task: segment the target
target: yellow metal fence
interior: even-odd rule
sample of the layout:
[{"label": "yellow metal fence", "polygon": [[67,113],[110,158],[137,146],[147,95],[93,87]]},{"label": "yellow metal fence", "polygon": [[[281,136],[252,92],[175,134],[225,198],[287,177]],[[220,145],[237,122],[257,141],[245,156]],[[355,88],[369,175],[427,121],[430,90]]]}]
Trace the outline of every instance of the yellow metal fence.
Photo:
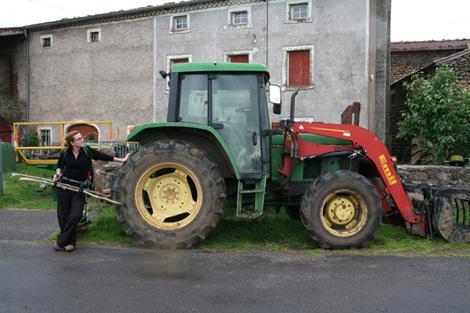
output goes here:
[{"label": "yellow metal fence", "polygon": [[[33,165],[54,165],[56,164],[61,151],[64,147],[65,135],[65,125],[78,125],[83,124],[87,125],[98,124],[109,124],[109,140],[112,141],[112,122],[108,121],[82,121],[78,122],[33,122],[15,123],[13,124],[14,146],[17,154],[26,164]],[[18,141],[18,131],[20,126],[44,126],[47,125],[60,125],[60,139],[61,145],[51,146],[41,146],[37,147],[27,146],[22,146],[22,143]],[[98,148],[98,144],[92,147]]]}]

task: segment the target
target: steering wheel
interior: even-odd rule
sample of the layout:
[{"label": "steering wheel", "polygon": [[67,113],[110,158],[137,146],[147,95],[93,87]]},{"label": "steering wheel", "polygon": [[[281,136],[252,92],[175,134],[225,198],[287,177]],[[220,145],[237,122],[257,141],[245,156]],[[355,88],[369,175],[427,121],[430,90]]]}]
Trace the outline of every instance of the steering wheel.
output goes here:
[{"label": "steering wheel", "polygon": [[240,108],[237,108],[235,111],[235,112],[240,113],[246,113],[252,111],[252,107],[244,107]]}]

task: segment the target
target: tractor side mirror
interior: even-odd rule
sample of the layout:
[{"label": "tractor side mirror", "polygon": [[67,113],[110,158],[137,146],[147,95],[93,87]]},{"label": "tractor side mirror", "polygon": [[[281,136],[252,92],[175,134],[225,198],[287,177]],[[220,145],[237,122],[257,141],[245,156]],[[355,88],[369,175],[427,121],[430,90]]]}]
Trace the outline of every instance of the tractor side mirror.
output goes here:
[{"label": "tractor side mirror", "polygon": [[282,100],[281,95],[281,90],[280,86],[274,85],[270,85],[269,90],[269,94],[270,102],[273,103],[273,113],[276,114],[281,114],[281,104]]}]

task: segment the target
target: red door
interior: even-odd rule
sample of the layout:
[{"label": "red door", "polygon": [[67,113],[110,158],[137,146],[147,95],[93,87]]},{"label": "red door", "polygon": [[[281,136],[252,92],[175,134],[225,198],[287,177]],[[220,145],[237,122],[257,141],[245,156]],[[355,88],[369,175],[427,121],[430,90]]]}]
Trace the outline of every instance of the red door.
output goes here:
[{"label": "red door", "polygon": [[75,131],[75,130],[80,132],[84,137],[84,141],[85,143],[89,142],[93,143],[97,143],[99,142],[98,131],[95,127],[90,125],[84,124],[78,124],[71,126],[68,130],[68,132]]}]

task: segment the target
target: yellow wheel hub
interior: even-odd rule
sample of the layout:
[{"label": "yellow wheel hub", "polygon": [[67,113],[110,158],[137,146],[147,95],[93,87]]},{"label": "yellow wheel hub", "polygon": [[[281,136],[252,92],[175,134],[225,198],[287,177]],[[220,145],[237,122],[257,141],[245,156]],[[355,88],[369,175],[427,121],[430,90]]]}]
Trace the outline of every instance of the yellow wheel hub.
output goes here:
[{"label": "yellow wheel hub", "polygon": [[356,234],[365,226],[367,218],[367,207],[365,201],[360,196],[353,192],[346,190],[339,190],[328,196],[323,203],[322,217],[320,217],[322,225],[324,226],[327,231],[336,236],[341,237],[348,237]]},{"label": "yellow wheel hub", "polygon": [[340,196],[336,196],[326,204],[326,217],[331,224],[346,225],[351,222],[354,217],[355,211],[355,207],[353,202],[349,198]]},{"label": "yellow wheel hub", "polygon": [[170,163],[158,165],[150,168],[139,178],[135,192],[136,205],[140,215],[150,225],[163,230],[173,230],[182,228],[190,223],[196,217],[200,210],[202,201],[202,189],[198,179],[192,171],[185,167],[178,164]]}]

